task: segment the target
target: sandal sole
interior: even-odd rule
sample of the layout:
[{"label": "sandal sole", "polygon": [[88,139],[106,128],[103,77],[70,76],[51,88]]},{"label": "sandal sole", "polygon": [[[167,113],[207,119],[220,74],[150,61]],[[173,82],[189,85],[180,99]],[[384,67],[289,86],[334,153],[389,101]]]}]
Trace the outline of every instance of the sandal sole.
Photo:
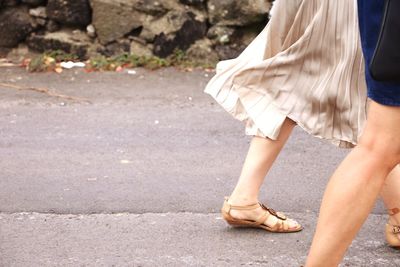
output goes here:
[{"label": "sandal sole", "polygon": [[294,233],[302,231],[304,228],[302,227],[291,230],[276,231],[265,225],[254,225],[250,220],[249,222],[245,221],[233,221],[228,219],[223,216],[225,221],[231,226],[233,227],[244,228],[256,228],[265,230],[272,233]]}]

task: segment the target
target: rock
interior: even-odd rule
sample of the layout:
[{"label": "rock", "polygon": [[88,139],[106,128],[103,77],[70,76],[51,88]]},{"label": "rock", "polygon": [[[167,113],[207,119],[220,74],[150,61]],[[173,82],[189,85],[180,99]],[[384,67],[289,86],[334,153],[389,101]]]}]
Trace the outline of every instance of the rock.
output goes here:
[{"label": "rock", "polygon": [[134,55],[141,56],[153,56],[152,49],[153,51],[153,49],[152,45],[147,44],[145,41],[138,38],[134,38],[131,43],[130,48],[130,53]]},{"label": "rock", "polygon": [[233,26],[243,26],[265,21],[267,19],[271,6],[272,5],[270,1],[262,0],[243,0],[239,1],[225,0],[209,0],[207,3],[208,10],[210,18],[210,23],[214,25]]},{"label": "rock", "polygon": [[60,23],[65,24],[81,26],[87,26],[91,21],[91,9],[88,0],[48,0],[47,7],[46,7],[49,18],[54,20]]},{"label": "rock", "polygon": [[[29,39],[31,47],[41,50],[41,45],[47,49],[54,49],[48,47],[58,47],[66,51],[77,51],[76,53],[84,55],[102,53],[106,55],[113,55],[125,52],[141,55],[156,55],[162,57],[166,57],[172,54],[177,49],[186,51],[191,57],[200,59],[208,55],[214,59],[217,55],[223,59],[235,57],[242,51],[255,36],[256,32],[251,27],[264,27],[267,19],[272,0],[0,0],[0,46],[15,46],[29,36],[32,31],[37,32]],[[82,40],[75,40],[73,32],[62,29],[77,28],[81,29]],[[27,8],[30,8],[27,18]]]},{"label": "rock", "polygon": [[1,6],[8,7],[12,7],[16,6],[20,4],[20,0],[3,0],[1,4]]},{"label": "rock", "polygon": [[44,7],[36,7],[38,8],[33,8],[29,10],[29,14],[33,17],[34,22],[33,26],[36,27],[42,27],[46,26],[47,20],[46,8]]},{"label": "rock", "polygon": [[[102,44],[106,44],[128,35],[133,31],[138,29],[142,29],[140,37],[150,42],[154,40],[157,35],[163,32],[167,34],[172,31],[177,31],[175,23],[178,19],[170,17],[173,14],[188,13],[187,9],[176,0],[166,0],[162,1],[146,0],[91,0],[93,12],[93,24],[95,28],[99,39]],[[206,13],[198,10],[193,10],[196,20],[206,22]]]},{"label": "rock", "polygon": [[29,14],[33,17],[39,18],[43,18],[46,19],[47,17],[46,8],[44,7],[36,7],[38,8],[33,8],[29,10]]},{"label": "rock", "polygon": [[[152,26],[152,30],[157,30],[157,24],[160,25],[169,25],[166,27],[158,29],[161,33],[157,34],[154,40],[154,49],[153,53],[158,56],[165,57],[173,53],[174,50],[177,49],[185,50],[189,48],[195,41],[204,37],[206,33],[207,25],[205,21],[199,21],[195,19],[195,15],[190,12],[175,11],[171,11],[157,23]],[[164,23],[161,22],[165,19]]]},{"label": "rock", "polygon": [[106,48],[96,41],[90,45],[87,50],[87,52],[86,54],[87,58],[93,58],[97,57],[102,56],[101,52]]},{"label": "rock", "polygon": [[[184,4],[185,1],[175,0],[163,0],[163,5],[170,11],[190,12],[194,14],[195,14],[195,16],[196,20],[203,21],[207,21],[208,19],[208,15],[205,4],[201,5],[196,4],[200,2],[199,1],[186,1],[187,4]],[[190,5],[190,2],[194,3]]]},{"label": "rock", "polygon": [[45,26],[46,26],[47,20],[43,18],[34,18],[34,22],[32,24],[33,27],[37,28],[41,28]]},{"label": "rock", "polygon": [[205,2],[207,1],[203,0],[179,0],[179,2],[186,5],[197,6],[201,6],[205,5]]},{"label": "rock", "polygon": [[140,12],[154,16],[160,16],[167,13],[168,11],[167,7],[162,3],[166,1],[164,0],[155,1],[153,0],[137,0],[135,1],[131,1],[135,9],[136,10]]},{"label": "rock", "polygon": [[122,39],[115,42],[108,44],[101,50],[101,54],[102,54],[109,57],[123,54],[131,52],[130,51],[130,41],[125,39]]},{"label": "rock", "polygon": [[[219,56],[221,60],[235,58],[256,38],[258,34],[262,31],[263,25],[260,25],[261,27],[250,26],[237,28],[234,28],[234,32],[230,36],[230,42],[225,43],[221,42],[217,42],[215,49]],[[222,29],[221,30],[222,33]]]},{"label": "rock", "polygon": [[47,20],[42,18],[36,18],[35,20],[36,24],[41,25],[39,26],[45,27],[47,24]]},{"label": "rock", "polygon": [[262,26],[261,28],[257,27],[243,27],[245,28],[241,28],[237,29],[238,34],[237,36],[237,40],[234,41],[236,42],[243,45],[247,47],[258,35],[262,30]]},{"label": "rock", "polygon": [[35,23],[32,19],[29,14],[28,8],[25,6],[18,7],[13,7],[4,9],[0,11],[0,46],[5,47],[13,47],[18,45],[22,41],[34,30],[33,26]]},{"label": "rock", "polygon": [[93,19],[92,23],[95,27],[98,38],[101,44],[106,44],[114,41],[128,34],[133,30],[141,27],[146,17],[146,15],[141,12],[137,11],[133,4],[137,1],[123,0],[92,0],[91,3],[93,11]]},{"label": "rock", "polygon": [[56,22],[52,20],[49,20],[46,25],[46,30],[49,32],[55,32],[60,30],[61,29],[61,25]]},{"label": "rock", "polygon": [[21,62],[26,58],[27,58],[31,57],[34,53],[31,52],[26,44],[20,44],[18,47],[14,48],[7,54],[7,58],[12,61],[15,62]]},{"label": "rock", "polygon": [[86,29],[87,33],[89,37],[94,38],[96,37],[96,31],[93,25],[91,24],[87,26]]},{"label": "rock", "polygon": [[215,48],[216,53],[217,53],[220,60],[224,60],[231,59],[238,57],[242,51],[247,47],[243,45],[232,44],[230,45],[217,45]]},{"label": "rock", "polygon": [[76,55],[80,58],[85,59],[87,56],[87,51],[90,45],[90,40],[87,35],[83,32],[78,30],[73,31],[69,30],[63,30],[58,32],[48,33],[41,35],[34,34],[29,37],[27,41],[29,48],[37,51],[42,52],[49,50],[60,50]]},{"label": "rock", "polygon": [[12,51],[12,48],[1,47],[0,45],[0,58],[6,58],[8,54]]},{"label": "rock", "polygon": [[149,43],[152,43],[154,40],[157,34],[149,28],[147,27],[143,27],[139,35],[142,39]]},{"label": "rock", "polygon": [[226,44],[230,43],[233,39],[236,32],[236,30],[234,27],[222,26],[214,25],[209,29],[207,33],[207,37],[212,40],[217,44]]},{"label": "rock", "polygon": [[214,51],[212,43],[210,40],[205,38],[197,41],[188,49],[186,53],[189,59],[194,61],[197,63],[212,65],[216,64],[219,60],[219,58],[218,54]]},{"label": "rock", "polygon": [[[150,36],[149,39],[153,39],[158,35],[162,33],[166,35],[175,33],[181,29],[186,20],[191,19],[185,11],[179,11],[175,10],[170,12],[164,16],[158,19],[151,19],[143,21],[143,28],[140,37],[145,33]],[[148,38],[143,38],[146,39]]]},{"label": "rock", "polygon": [[31,6],[35,6],[36,8],[36,6],[45,5],[46,1],[47,0],[21,0],[23,4],[24,3],[27,4]]}]

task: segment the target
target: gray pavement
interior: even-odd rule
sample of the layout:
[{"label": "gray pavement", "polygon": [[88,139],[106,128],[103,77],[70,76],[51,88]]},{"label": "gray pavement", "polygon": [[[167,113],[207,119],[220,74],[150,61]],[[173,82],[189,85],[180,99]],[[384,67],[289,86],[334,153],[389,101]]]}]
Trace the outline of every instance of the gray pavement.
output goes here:
[{"label": "gray pavement", "polygon": [[[260,198],[276,209],[289,213],[307,228],[301,233],[286,235],[270,234],[254,230],[237,230],[225,226],[218,213],[224,195],[229,194],[236,180],[249,143],[241,123],[234,120],[207,96],[201,92],[212,74],[200,71],[182,72],[171,69],[152,71],[137,69],[136,74],[120,73],[85,73],[79,70],[65,72],[60,75],[52,73],[30,74],[19,68],[0,68],[0,83],[45,87],[63,94],[90,99],[90,103],[76,102],[50,96],[30,90],[16,90],[0,86],[0,218],[0,266],[247,266],[299,266],[304,260],[311,238],[324,188],[329,176],[348,151],[335,148],[327,142],[307,135],[297,128],[267,179]],[[382,234],[386,218],[380,202],[350,250],[344,264],[350,266],[400,266],[398,252],[386,247]]]}]

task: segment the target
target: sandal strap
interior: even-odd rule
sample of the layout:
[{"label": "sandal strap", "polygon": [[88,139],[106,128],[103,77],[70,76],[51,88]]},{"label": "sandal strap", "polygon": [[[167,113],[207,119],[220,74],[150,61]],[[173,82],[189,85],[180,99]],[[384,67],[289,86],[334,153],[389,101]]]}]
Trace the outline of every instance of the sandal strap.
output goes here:
[{"label": "sandal strap", "polygon": [[[395,234],[400,234],[400,225],[390,225],[392,228],[392,233]],[[393,216],[399,213],[400,213],[400,209],[398,208],[392,208],[394,209],[389,209],[388,212],[390,216]]]},{"label": "sandal strap", "polygon": [[283,221],[279,219],[279,221],[278,219],[274,226],[273,226],[270,228],[274,231],[280,231],[283,227],[284,229],[283,222]]},{"label": "sandal strap", "polygon": [[398,208],[392,208],[394,209],[389,209],[388,212],[390,216],[393,216],[399,213],[400,213],[400,209]]},{"label": "sandal strap", "polygon": [[267,212],[266,212],[258,218],[255,223],[257,224],[255,225],[263,225],[265,222],[269,217],[270,215],[271,217],[271,214]]},{"label": "sandal strap", "polygon": [[400,234],[400,225],[391,225],[392,229],[392,233],[395,234]]},{"label": "sandal strap", "polygon": [[229,208],[229,210],[251,210],[256,209],[260,207],[260,204],[258,203],[250,205],[240,206],[238,206],[232,205],[228,203],[229,197],[225,197],[225,201],[224,205],[227,205]]},{"label": "sandal strap", "polygon": [[274,231],[280,232],[283,231],[286,231],[290,229],[289,225],[286,220],[284,220],[278,219],[275,225],[270,228]]},{"label": "sandal strap", "polygon": [[259,204],[252,204],[254,205],[238,206],[230,205],[231,209],[236,210],[251,210],[256,209],[260,207]]},{"label": "sandal strap", "polygon": [[277,218],[277,222],[273,226],[269,227],[274,231],[287,231],[289,228],[289,226],[287,222],[287,218],[283,213],[279,212],[277,212],[273,209],[261,203],[259,203],[262,208],[267,211],[268,211],[268,217],[266,217],[264,221],[271,215]]},{"label": "sandal strap", "polygon": [[285,216],[286,215],[280,212],[277,212],[273,209],[261,203],[258,204],[263,208],[263,209],[267,211],[272,215],[283,221],[287,220],[287,217]]}]

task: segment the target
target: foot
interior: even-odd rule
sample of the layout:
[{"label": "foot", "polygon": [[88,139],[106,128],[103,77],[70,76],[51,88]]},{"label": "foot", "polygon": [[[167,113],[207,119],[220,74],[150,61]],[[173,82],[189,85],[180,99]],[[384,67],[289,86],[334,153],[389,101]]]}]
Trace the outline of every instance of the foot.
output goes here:
[{"label": "foot", "polygon": [[[263,224],[272,228],[280,224],[286,229],[290,231],[298,231],[302,229],[302,226],[296,221],[292,219],[287,218],[284,214],[279,212],[275,212],[273,209],[269,208],[262,204],[259,205],[259,206],[253,209],[245,210],[230,209],[230,214],[233,218],[241,220],[257,221],[263,214],[268,213],[272,216],[268,216],[263,223]],[[230,199],[229,198],[228,203],[233,206],[247,206],[249,203],[237,202]]]}]

